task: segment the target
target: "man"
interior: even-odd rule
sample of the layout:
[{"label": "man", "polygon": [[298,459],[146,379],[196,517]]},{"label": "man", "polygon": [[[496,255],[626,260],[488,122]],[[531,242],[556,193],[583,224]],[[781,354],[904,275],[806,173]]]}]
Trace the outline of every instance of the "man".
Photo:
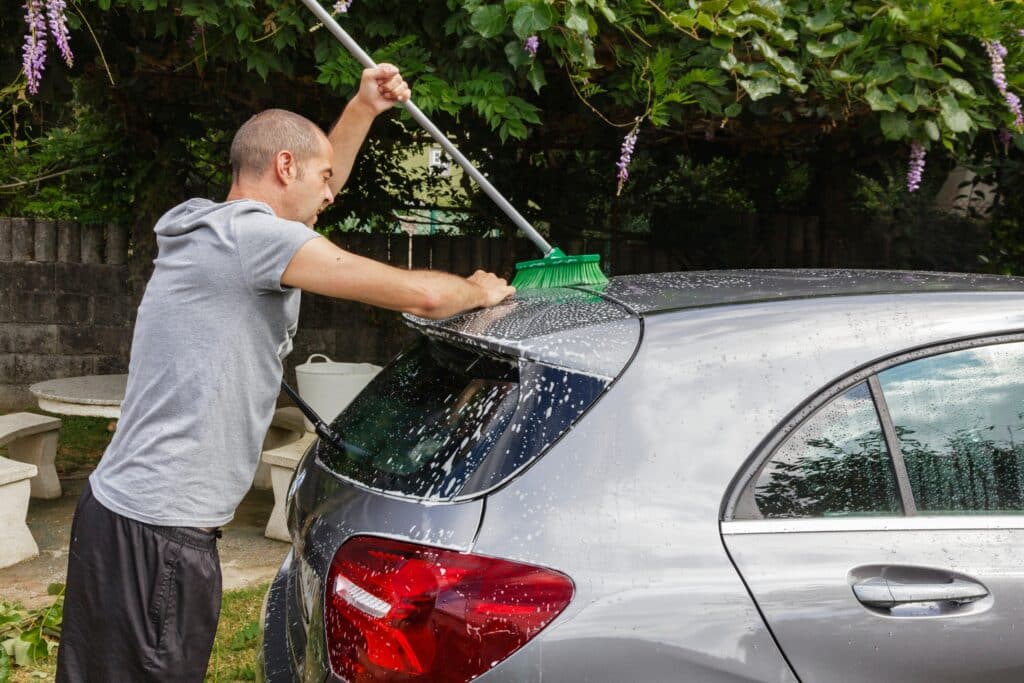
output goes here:
[{"label": "man", "polygon": [[159,253],[137,315],[127,389],[118,430],[80,499],[73,524],[57,680],[62,681],[203,681],[219,616],[221,581],[216,539],[250,486],[279,391],[283,359],[289,352],[297,323],[300,289],[436,318],[500,302],[515,292],[501,278],[479,271],[467,279],[436,272],[403,271],[341,250],[310,229],[347,179],[360,146],[376,116],[409,97],[409,89],[394,66],[382,65],[364,71],[359,90],[328,136],[305,118],[278,109],[255,115],[237,131],[231,150],[233,183],[225,203],[194,198],[167,212],[156,225]]}]

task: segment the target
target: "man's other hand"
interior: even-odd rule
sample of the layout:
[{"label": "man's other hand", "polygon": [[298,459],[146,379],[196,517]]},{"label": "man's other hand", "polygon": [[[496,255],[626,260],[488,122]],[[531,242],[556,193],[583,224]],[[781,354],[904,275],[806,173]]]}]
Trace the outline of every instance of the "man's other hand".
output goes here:
[{"label": "man's other hand", "polygon": [[467,279],[483,289],[485,294],[485,301],[484,306],[489,307],[497,304],[511,297],[515,294],[515,288],[508,285],[505,279],[500,278],[492,273],[478,270]]}]

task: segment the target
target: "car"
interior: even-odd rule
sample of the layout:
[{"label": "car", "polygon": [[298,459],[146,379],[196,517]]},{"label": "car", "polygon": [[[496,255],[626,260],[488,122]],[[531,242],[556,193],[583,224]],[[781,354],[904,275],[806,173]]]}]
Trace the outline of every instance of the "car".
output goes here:
[{"label": "car", "polygon": [[418,335],[331,423],[340,443],[314,442],[299,464],[289,490],[288,520],[293,546],[266,595],[258,672],[267,681],[695,682],[784,681],[1024,681],[1024,523],[1024,279],[1002,276],[854,270],[745,270],[614,276],[606,286],[525,291],[504,304],[439,321],[407,318]]}]

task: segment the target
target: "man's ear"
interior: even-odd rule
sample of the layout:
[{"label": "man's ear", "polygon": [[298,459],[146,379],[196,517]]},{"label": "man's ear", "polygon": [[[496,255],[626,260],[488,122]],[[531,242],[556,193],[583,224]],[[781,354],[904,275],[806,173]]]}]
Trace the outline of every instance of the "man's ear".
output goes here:
[{"label": "man's ear", "polygon": [[285,185],[289,184],[297,178],[298,174],[298,169],[294,155],[289,150],[282,150],[275,155],[274,162],[274,167],[278,180]]}]

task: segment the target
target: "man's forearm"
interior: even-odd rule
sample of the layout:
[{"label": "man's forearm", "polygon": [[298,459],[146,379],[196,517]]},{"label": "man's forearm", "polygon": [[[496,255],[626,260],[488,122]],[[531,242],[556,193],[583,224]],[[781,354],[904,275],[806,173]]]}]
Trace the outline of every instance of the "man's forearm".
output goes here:
[{"label": "man's forearm", "polygon": [[356,97],[349,102],[328,136],[334,150],[333,173],[330,184],[332,190],[336,195],[347,181],[354,165],[355,159],[365,139],[376,116],[372,109],[361,103]]}]

